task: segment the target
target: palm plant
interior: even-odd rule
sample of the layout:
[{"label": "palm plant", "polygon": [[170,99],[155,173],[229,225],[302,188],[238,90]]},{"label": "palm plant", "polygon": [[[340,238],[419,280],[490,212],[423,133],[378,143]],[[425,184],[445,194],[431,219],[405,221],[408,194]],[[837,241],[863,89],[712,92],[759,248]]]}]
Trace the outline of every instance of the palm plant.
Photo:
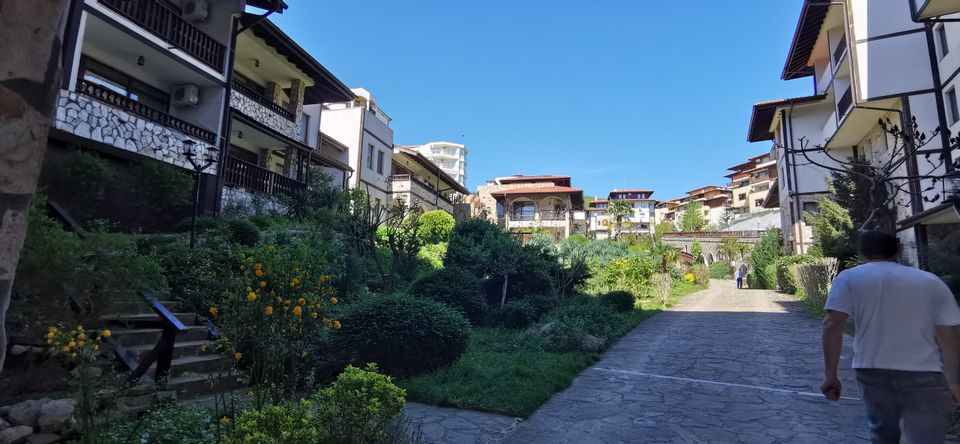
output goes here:
[{"label": "palm plant", "polygon": [[607,211],[610,216],[614,217],[615,225],[614,239],[619,239],[622,229],[624,215],[625,216],[633,213],[633,209],[628,202],[620,200],[614,200],[609,205]]}]

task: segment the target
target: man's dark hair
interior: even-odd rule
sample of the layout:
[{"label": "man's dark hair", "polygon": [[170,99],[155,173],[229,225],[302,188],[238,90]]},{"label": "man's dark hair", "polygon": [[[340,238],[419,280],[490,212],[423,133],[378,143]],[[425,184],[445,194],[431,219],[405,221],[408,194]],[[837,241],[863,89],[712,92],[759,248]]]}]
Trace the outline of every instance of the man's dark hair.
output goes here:
[{"label": "man's dark hair", "polygon": [[889,233],[881,231],[868,231],[860,234],[859,239],[859,251],[862,256],[867,259],[886,259],[894,257],[897,255],[899,247],[898,239],[893,235]]}]

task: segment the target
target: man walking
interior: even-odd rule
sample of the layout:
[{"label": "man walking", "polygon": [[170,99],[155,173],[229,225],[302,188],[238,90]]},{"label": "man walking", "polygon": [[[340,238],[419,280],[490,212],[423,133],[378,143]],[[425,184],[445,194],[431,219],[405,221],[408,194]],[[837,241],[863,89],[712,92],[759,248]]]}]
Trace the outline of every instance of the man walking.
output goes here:
[{"label": "man walking", "polygon": [[743,287],[743,283],[744,273],[743,268],[738,267],[736,273],[736,284],[738,289],[742,289]]},{"label": "man walking", "polygon": [[868,262],[843,272],[833,281],[825,306],[827,316],[823,323],[823,345],[825,365],[825,379],[820,389],[828,399],[839,400],[842,387],[837,373],[842,345],[844,327],[848,317],[852,317],[856,329],[853,365],[861,395],[866,408],[873,443],[899,443],[902,435],[908,443],[944,443],[950,415],[960,403],[960,384],[958,380],[958,339],[953,326],[960,325],[960,309],[947,286],[934,274],[895,263],[898,247],[897,238],[887,233],[873,231],[861,234],[859,245],[861,256]]}]

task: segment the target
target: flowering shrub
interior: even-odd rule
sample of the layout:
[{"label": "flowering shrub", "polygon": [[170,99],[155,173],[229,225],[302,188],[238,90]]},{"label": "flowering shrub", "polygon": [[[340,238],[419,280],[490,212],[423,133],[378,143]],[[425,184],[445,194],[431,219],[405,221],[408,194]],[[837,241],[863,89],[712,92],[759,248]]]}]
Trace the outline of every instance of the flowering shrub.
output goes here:
[{"label": "flowering shrub", "polygon": [[635,255],[610,260],[605,267],[601,269],[597,276],[591,280],[594,288],[600,292],[607,292],[619,290],[631,292],[641,298],[649,296],[651,290],[650,279],[654,272],[654,267],[650,259],[645,256]]},{"label": "flowering shrub", "polygon": [[224,441],[230,444],[312,444],[320,442],[321,433],[317,426],[316,418],[313,412],[313,404],[305,399],[291,402],[268,406],[258,409],[243,411],[233,425],[227,417],[221,419],[221,425],[230,431],[230,437]]},{"label": "flowering shrub", "polygon": [[329,273],[332,261],[311,254],[311,250],[299,243],[280,248],[270,245],[260,245],[241,258],[238,265],[243,286],[208,308],[208,312],[223,334],[217,345],[219,351],[233,358],[249,375],[249,384],[254,387],[255,405],[260,406],[271,397],[285,398],[304,385],[311,374],[310,358],[323,329],[341,329],[342,323],[327,316],[329,307],[339,302],[332,284],[333,278]]},{"label": "flowering shrub", "polygon": [[698,285],[704,286],[709,284],[710,276],[710,271],[706,265],[698,263],[690,266],[690,272],[694,278],[693,282],[694,282]]},{"label": "flowering shrub", "polygon": [[405,401],[406,391],[394,384],[391,377],[380,374],[376,365],[370,362],[364,369],[348,366],[330,386],[319,391],[314,398],[320,419],[327,426],[330,442],[358,443],[381,442],[385,436],[384,430],[388,422],[401,414]]},{"label": "flowering shrub", "polygon": [[86,329],[81,325],[69,330],[60,325],[50,327],[44,337],[50,354],[63,361],[71,367],[72,385],[77,393],[79,418],[83,429],[91,432],[84,435],[84,442],[89,442],[94,439],[96,427],[95,416],[97,412],[97,394],[96,380],[99,375],[99,370],[94,367],[99,352],[102,339],[112,336],[109,329],[99,330]]}]

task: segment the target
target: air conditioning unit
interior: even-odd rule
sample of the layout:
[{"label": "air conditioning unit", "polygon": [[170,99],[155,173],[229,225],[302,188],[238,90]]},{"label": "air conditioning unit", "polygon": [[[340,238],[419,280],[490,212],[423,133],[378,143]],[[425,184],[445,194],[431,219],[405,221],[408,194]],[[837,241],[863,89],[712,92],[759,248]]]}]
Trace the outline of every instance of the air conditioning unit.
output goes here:
[{"label": "air conditioning unit", "polygon": [[207,19],[209,11],[209,5],[208,0],[184,0],[182,4],[182,17],[188,21],[195,22],[203,21]]},{"label": "air conditioning unit", "polygon": [[178,85],[173,88],[171,96],[172,104],[179,107],[196,106],[199,102],[199,87],[196,85],[188,85]]}]

